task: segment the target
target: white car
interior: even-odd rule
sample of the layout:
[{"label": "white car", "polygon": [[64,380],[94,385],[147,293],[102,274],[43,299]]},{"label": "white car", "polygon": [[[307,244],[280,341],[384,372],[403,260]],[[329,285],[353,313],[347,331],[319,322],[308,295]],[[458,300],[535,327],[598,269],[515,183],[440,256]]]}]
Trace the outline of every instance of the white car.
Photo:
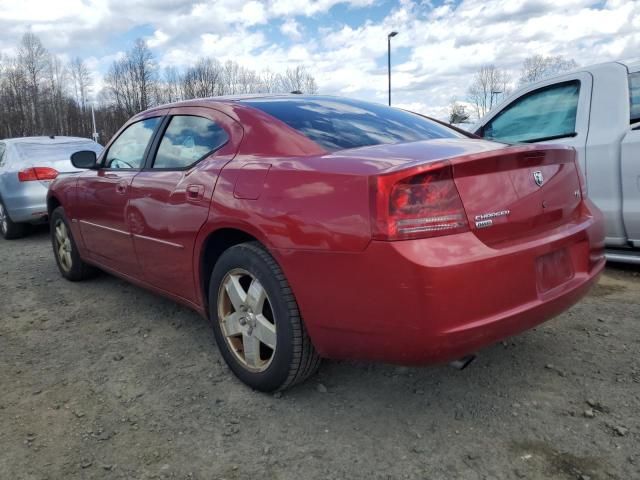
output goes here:
[{"label": "white car", "polygon": [[516,91],[480,120],[473,132],[482,137],[510,143],[558,143],[575,147],[586,182],[588,195],[605,214],[607,257],[611,260],[640,263],[640,61],[612,62],[582,68],[528,85]]}]

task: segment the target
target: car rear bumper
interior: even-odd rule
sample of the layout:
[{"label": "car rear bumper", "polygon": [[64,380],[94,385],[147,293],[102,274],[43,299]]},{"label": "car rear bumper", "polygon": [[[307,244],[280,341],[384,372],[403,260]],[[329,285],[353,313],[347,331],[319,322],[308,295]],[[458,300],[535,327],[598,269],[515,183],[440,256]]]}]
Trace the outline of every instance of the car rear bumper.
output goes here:
[{"label": "car rear bumper", "polygon": [[323,253],[295,251],[278,251],[277,255],[291,284],[310,335],[320,354],[328,358],[374,360],[408,364],[417,364],[452,360],[535,326],[563,312],[586,294],[604,268],[604,231],[601,213],[588,204],[581,220],[516,244],[495,248],[485,245],[472,232],[429,239],[394,242],[372,242],[362,253]]},{"label": "car rear bumper", "polygon": [[10,217],[13,222],[20,223],[36,223],[41,221],[46,218],[47,214],[46,197],[48,188],[40,182],[26,182],[15,189],[11,191],[4,192],[3,199]]}]

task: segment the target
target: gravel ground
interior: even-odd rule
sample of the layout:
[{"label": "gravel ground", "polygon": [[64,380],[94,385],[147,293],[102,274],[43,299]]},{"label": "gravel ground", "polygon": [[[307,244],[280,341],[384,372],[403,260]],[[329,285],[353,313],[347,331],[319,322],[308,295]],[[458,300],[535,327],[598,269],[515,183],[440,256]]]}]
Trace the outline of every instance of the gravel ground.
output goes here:
[{"label": "gravel ground", "polygon": [[47,230],[42,228],[24,240],[0,243],[0,479],[68,479],[72,478],[323,479],[640,479],[640,268],[609,268],[591,295],[567,313],[540,328],[482,351],[475,363],[462,372],[443,366],[418,368],[326,361],[310,382],[278,396],[255,393],[234,378],[223,363],[207,322],[191,311],[106,274],[85,283],[72,284],[59,277],[50,249]]}]

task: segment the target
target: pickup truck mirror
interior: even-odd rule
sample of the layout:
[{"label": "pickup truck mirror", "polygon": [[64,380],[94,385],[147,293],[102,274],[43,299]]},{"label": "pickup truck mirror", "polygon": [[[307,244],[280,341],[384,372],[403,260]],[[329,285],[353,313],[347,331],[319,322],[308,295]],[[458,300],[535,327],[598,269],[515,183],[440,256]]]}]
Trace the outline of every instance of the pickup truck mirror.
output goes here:
[{"label": "pickup truck mirror", "polygon": [[84,169],[92,169],[97,168],[97,157],[95,152],[90,150],[85,150],[76,152],[71,155],[71,161],[74,167]]}]

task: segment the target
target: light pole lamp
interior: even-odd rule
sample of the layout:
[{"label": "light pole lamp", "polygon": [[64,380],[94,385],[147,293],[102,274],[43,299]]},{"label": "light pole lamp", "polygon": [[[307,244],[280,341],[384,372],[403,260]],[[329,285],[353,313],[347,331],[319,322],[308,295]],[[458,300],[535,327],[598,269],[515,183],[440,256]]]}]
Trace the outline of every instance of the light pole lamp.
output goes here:
[{"label": "light pole lamp", "polygon": [[399,33],[395,31],[393,31],[388,34],[388,105],[391,106],[391,61],[390,46],[391,38],[397,35]]},{"label": "light pole lamp", "polygon": [[492,89],[491,94],[490,105],[490,109],[491,109],[493,105],[493,101],[494,95],[499,95],[503,93],[502,91],[493,91]]}]

